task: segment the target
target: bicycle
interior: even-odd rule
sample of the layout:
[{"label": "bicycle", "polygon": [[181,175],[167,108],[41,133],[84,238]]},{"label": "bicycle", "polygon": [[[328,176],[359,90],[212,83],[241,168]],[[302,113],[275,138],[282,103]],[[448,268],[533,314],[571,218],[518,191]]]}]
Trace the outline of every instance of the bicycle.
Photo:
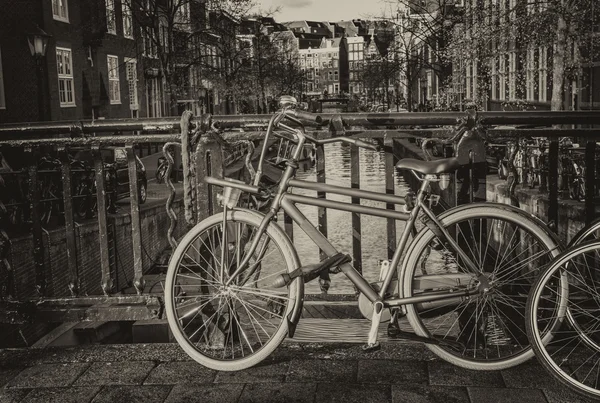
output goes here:
[{"label": "bicycle", "polygon": [[[600,340],[598,336],[598,327],[600,315],[600,305],[598,275],[600,268],[600,218],[597,218],[583,228],[573,237],[566,250],[553,261],[541,274],[533,287],[527,302],[526,315],[527,331],[530,342],[539,361],[552,376],[572,390],[592,399],[600,399],[600,381],[597,375],[600,362]],[[558,302],[553,290],[557,280],[567,284],[560,297],[562,301]],[[557,306],[566,303],[567,309],[565,314],[558,312]],[[555,320],[559,322],[553,326],[545,326],[546,322]]]},{"label": "bicycle", "polygon": [[[396,168],[410,170],[422,184],[414,197],[404,197],[295,179],[298,158],[305,142],[316,146],[341,142],[373,151],[379,150],[373,144],[346,137],[316,139],[305,133],[302,121],[322,122],[319,115],[296,110],[294,98],[282,98],[282,108],[272,116],[266,132],[255,178],[252,184],[206,176],[205,182],[223,188],[223,211],[205,219],[184,236],[171,257],[165,283],[165,308],[170,328],[180,346],[197,362],[212,369],[230,371],[248,368],[267,358],[287,335],[293,336],[301,315],[305,282],[317,278],[321,272],[343,273],[371,303],[371,325],[364,351],[379,349],[378,330],[381,321],[390,320],[389,330],[394,336],[425,343],[438,356],[461,367],[480,370],[497,370],[520,364],[533,356],[523,324],[526,297],[537,271],[559,253],[560,247],[539,222],[509,206],[493,203],[473,203],[448,210],[437,217],[427,205],[436,201],[428,186],[435,182],[447,187],[450,174],[461,166],[459,157],[427,161],[401,159]],[[370,284],[352,267],[350,256],[342,254],[301,213],[296,204],[310,205],[407,221],[397,248],[381,282]],[[290,138],[296,145],[294,155],[285,162],[286,167],[274,193],[261,186],[262,167],[271,134]],[[274,221],[282,209],[327,256],[321,263],[303,266],[289,238]],[[291,188],[315,190],[406,206],[406,212],[292,194]],[[269,211],[265,214],[236,207],[241,191],[270,199]],[[474,119],[465,119],[452,136],[458,141],[474,124]],[[415,333],[401,331],[398,321],[405,316]],[[408,244],[420,213],[424,225]]]}]

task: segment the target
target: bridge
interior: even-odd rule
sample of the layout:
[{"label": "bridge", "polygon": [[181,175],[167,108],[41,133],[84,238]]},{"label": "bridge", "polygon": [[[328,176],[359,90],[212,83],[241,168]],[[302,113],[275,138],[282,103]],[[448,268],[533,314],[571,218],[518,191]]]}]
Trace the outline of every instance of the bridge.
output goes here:
[{"label": "bridge", "polygon": [[[0,199],[0,326],[18,326],[31,339],[46,331],[44,323],[71,323],[85,321],[162,321],[164,316],[160,274],[170,250],[192,225],[219,210],[216,190],[201,180],[206,175],[247,178],[246,166],[251,163],[252,150],[260,146],[270,115],[220,116],[205,115],[196,118],[185,112],[182,117],[0,125],[0,151],[7,158],[17,156],[23,167],[15,170],[7,163],[0,172],[2,191]],[[462,165],[446,190],[440,191],[444,207],[488,199],[500,199],[542,216],[565,241],[577,226],[581,226],[596,216],[596,196],[599,191],[596,141],[600,135],[600,116],[593,112],[470,112],[433,113],[388,113],[323,114],[321,123],[305,122],[308,131],[317,138],[343,135],[378,143],[385,154],[385,181],[388,194],[394,194],[394,166],[403,156],[424,157],[414,139],[450,137],[452,126],[463,120],[473,120],[474,127],[461,142],[437,151],[440,156],[454,150]],[[159,150],[169,162],[166,183],[148,188],[168,200],[141,205],[137,185],[140,173],[135,158],[155,155]],[[106,164],[102,150],[114,146],[125,148],[124,168],[130,188],[128,205],[121,202],[121,211],[111,212],[112,194],[116,193],[113,166]],[[564,151],[560,142],[563,137],[577,138],[584,174],[567,173],[559,162]],[[529,169],[518,162],[529,147],[523,139],[544,138],[547,145],[546,163]],[[357,271],[362,269],[362,234],[360,213],[352,213],[352,254]],[[501,144],[507,150],[498,163],[499,170],[506,168],[507,179],[488,175],[489,143]],[[348,319],[356,317],[347,301],[355,296],[326,298],[337,300],[329,312],[344,312],[331,315]],[[360,161],[357,146],[350,149],[351,187],[360,188]],[[395,220],[388,217],[386,225],[387,257],[391,259],[397,240]],[[316,149],[317,183],[327,181],[327,163],[323,146]],[[87,149],[94,156],[91,166],[82,168],[73,164],[72,151]],[[564,183],[576,180],[585,196],[565,203]],[[319,230],[327,235],[327,207],[324,203],[318,212]],[[315,319],[327,316],[309,304],[304,316]],[[291,220],[286,216],[282,224],[290,238],[294,238]],[[40,163],[49,152],[56,163],[48,168]],[[290,144],[280,143],[271,148],[275,154],[287,149]],[[77,193],[84,181],[89,184],[87,193]],[[313,341],[313,335],[300,332],[300,336]],[[173,168],[181,166],[181,175],[172,174]],[[326,198],[316,185],[318,198]],[[83,204],[85,208],[83,215],[76,210]],[[353,198],[351,203],[360,204],[360,200]],[[22,197],[14,197],[17,188]],[[324,299],[323,294],[311,298]]]}]

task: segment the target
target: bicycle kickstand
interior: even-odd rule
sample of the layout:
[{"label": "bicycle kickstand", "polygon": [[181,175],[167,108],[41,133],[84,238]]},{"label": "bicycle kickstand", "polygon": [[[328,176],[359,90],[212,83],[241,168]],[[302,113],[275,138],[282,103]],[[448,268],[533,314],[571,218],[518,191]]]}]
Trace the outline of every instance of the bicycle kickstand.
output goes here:
[{"label": "bicycle kickstand", "polygon": [[371,322],[371,328],[369,333],[368,340],[367,344],[363,346],[363,352],[371,352],[380,350],[381,348],[380,342],[378,340],[378,333],[379,327],[381,320],[381,316],[384,309],[383,301],[378,300],[373,303],[373,312]]}]

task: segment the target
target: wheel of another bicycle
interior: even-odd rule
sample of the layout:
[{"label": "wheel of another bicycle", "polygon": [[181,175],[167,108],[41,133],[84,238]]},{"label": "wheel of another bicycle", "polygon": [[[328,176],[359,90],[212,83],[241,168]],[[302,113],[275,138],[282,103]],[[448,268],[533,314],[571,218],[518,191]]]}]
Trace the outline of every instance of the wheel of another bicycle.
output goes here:
[{"label": "wheel of another bicycle", "polygon": [[[216,214],[200,222],[182,239],[170,260],[165,283],[165,302],[168,321],[176,340],[189,356],[204,366],[220,371],[235,371],[253,366],[268,357],[288,333],[288,316],[294,307],[301,303],[304,287],[300,276],[287,287],[275,288],[271,285],[281,274],[290,272],[299,267],[298,258],[288,238],[276,224],[270,224],[250,257],[248,269],[228,285],[224,284],[250,251],[250,244],[262,221],[262,215],[242,210],[235,210],[228,213],[224,232],[222,214]],[[223,251],[223,236],[225,232],[227,248]]]},{"label": "wheel of another bicycle", "polygon": [[559,252],[559,247],[546,232],[522,214],[493,207],[481,206],[448,213],[440,219],[444,227],[466,255],[479,268],[474,274],[456,254],[452,247],[439,239],[431,229],[425,228],[417,235],[408,252],[403,269],[398,274],[402,284],[401,297],[417,296],[426,291],[442,291],[450,289],[475,289],[476,293],[466,297],[459,296],[449,299],[406,306],[408,320],[416,333],[422,336],[437,338],[441,345],[427,344],[433,352],[450,363],[469,369],[484,370],[497,370],[511,367],[524,362],[533,356],[525,330],[525,309],[527,296],[539,270],[550,262]]},{"label": "wheel of another bicycle", "polygon": [[[539,362],[557,379],[575,391],[595,400],[600,399],[600,312],[600,242],[594,241],[573,247],[561,254],[542,274],[536,282],[528,300],[526,314],[528,335]],[[563,277],[567,278],[567,303],[567,315],[557,314],[559,304],[554,285]],[[561,326],[548,329],[547,321],[560,320]]]}]

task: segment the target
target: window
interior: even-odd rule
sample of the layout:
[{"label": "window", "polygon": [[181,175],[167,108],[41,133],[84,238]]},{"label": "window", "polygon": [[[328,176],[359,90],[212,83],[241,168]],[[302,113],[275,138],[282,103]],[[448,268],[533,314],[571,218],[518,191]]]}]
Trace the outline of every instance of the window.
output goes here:
[{"label": "window", "polygon": [[495,100],[498,99],[498,68],[497,59],[495,56],[492,60],[491,65],[491,90],[492,88],[491,98]]},{"label": "window", "polygon": [[4,83],[3,74],[2,63],[1,50],[0,52],[0,109],[6,109],[5,94]]},{"label": "window", "polygon": [[334,81],[338,81],[339,79],[339,74],[337,70],[335,71],[334,72]]},{"label": "window", "polygon": [[175,18],[175,22],[178,24],[182,24],[186,25],[190,23],[190,6],[189,2],[184,2],[180,4],[176,11]]},{"label": "window", "polygon": [[127,80],[128,84],[130,110],[137,110],[139,107],[138,103],[137,84],[137,63],[135,59],[125,59]]},{"label": "window", "polygon": [[116,34],[116,26],[115,9],[115,5],[114,0],[105,0],[106,10],[106,20],[108,33],[115,34]]},{"label": "window", "polygon": [[121,104],[120,91],[119,70],[118,57],[116,56],[108,55],[107,58],[108,71],[109,87],[109,98],[111,104]]},{"label": "window", "polygon": [[539,101],[543,101],[543,102],[547,101],[547,87],[548,65],[548,47],[539,47],[539,64],[538,68],[539,80]]},{"label": "window", "polygon": [[142,29],[143,52],[144,56],[151,58],[158,58],[158,51],[157,46],[155,40],[155,29],[150,27],[146,27]]},{"label": "window", "polygon": [[130,2],[132,0],[123,0],[122,4],[123,6],[123,34],[125,38],[133,39],[133,25],[132,12]]},{"label": "window", "polygon": [[53,19],[65,22],[69,22],[68,15],[68,9],[67,0],[52,0],[52,5],[53,15]]},{"label": "window", "polygon": [[57,68],[59,85],[59,98],[61,107],[75,106],[73,70],[72,61],[72,54],[71,49],[56,47]]}]

